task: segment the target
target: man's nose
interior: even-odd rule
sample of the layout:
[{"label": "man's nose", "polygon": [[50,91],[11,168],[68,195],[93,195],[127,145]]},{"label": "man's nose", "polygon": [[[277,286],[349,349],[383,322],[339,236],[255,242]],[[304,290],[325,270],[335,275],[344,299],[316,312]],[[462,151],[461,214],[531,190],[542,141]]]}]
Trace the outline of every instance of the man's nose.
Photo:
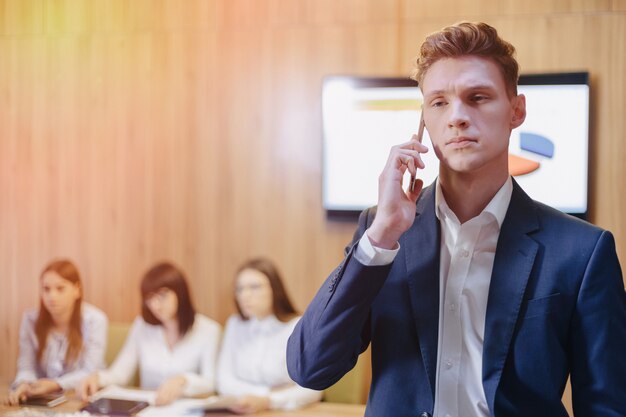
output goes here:
[{"label": "man's nose", "polygon": [[469,117],[466,106],[461,102],[452,102],[449,107],[450,111],[448,126],[451,128],[456,128],[463,129],[469,127]]}]

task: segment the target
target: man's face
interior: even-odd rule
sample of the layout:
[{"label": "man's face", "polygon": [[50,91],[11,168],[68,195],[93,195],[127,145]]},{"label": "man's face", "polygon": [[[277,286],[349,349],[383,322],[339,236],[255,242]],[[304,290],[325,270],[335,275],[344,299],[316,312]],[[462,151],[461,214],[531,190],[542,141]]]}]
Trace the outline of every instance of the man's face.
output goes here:
[{"label": "man's face", "polygon": [[503,76],[495,63],[488,59],[474,56],[447,58],[438,61],[429,68],[422,82],[422,89],[424,96],[424,120],[436,154],[441,162],[440,169],[442,174],[446,170],[462,173],[478,173],[486,175],[508,174],[508,147],[511,130],[520,125],[525,117],[525,96],[508,97]]}]

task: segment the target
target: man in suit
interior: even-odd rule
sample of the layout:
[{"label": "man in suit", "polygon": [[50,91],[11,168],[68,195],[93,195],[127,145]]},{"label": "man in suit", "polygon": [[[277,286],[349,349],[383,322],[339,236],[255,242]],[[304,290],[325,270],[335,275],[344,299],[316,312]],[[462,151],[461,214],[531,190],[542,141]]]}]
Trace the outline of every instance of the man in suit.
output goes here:
[{"label": "man in suit", "polygon": [[575,416],[626,416],[626,296],[612,234],[531,200],[508,174],[508,147],[511,130],[522,124],[526,116],[525,97],[517,94],[518,65],[513,56],[514,47],[500,38],[494,28],[483,23],[459,23],[428,36],[421,48],[415,77],[424,95],[423,117],[441,166],[436,183],[423,189],[418,179],[415,189],[402,189],[402,177],[407,169],[414,176],[424,166],[419,156],[428,149],[413,137],[409,142],[393,147],[379,180],[378,206],[362,213],[357,230],[345,258],[320,289],[289,339],[287,360],[290,375],[299,385],[322,390],[336,382],[355,365],[359,354],[372,344],[372,382],[365,416],[380,417],[568,416],[561,399],[569,375],[572,385]]}]

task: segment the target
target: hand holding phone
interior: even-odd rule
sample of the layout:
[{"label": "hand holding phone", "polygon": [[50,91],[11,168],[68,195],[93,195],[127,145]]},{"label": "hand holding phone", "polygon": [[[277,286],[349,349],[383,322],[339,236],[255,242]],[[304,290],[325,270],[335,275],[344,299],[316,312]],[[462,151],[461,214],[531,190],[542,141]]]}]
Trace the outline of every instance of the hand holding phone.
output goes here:
[{"label": "hand holding phone", "polygon": [[[422,115],[418,132],[407,142],[392,147],[386,164],[379,178],[379,186],[377,212],[373,222],[367,231],[368,237],[373,245],[380,248],[389,249],[396,247],[399,238],[412,224],[415,218],[415,204],[421,192],[423,181],[416,178],[417,169],[424,169],[424,164],[421,158],[421,154],[426,153],[429,149],[421,143],[425,127]],[[403,179],[407,169],[410,173],[410,183],[405,191],[403,187]]]}]

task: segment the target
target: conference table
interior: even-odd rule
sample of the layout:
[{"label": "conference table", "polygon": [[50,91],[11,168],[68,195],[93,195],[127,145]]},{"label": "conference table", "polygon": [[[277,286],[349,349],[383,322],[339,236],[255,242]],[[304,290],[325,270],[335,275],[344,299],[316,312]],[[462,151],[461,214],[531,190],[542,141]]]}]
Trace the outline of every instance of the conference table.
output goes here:
[{"label": "conference table", "polygon": [[[266,411],[255,414],[256,417],[363,417],[365,410],[365,406],[361,405],[321,402],[299,410],[289,411]],[[28,407],[32,410],[40,410],[43,412],[50,412],[59,413],[59,417],[64,417],[63,413],[74,413],[86,404],[70,394],[68,396],[68,401],[53,408],[37,407]],[[0,416],[10,415],[21,409],[18,407],[11,407],[2,405],[6,397],[8,388],[8,384],[0,384]],[[232,417],[236,414],[231,413],[217,412],[212,412],[205,415],[209,417]],[[51,417],[55,414],[50,414]]]}]

